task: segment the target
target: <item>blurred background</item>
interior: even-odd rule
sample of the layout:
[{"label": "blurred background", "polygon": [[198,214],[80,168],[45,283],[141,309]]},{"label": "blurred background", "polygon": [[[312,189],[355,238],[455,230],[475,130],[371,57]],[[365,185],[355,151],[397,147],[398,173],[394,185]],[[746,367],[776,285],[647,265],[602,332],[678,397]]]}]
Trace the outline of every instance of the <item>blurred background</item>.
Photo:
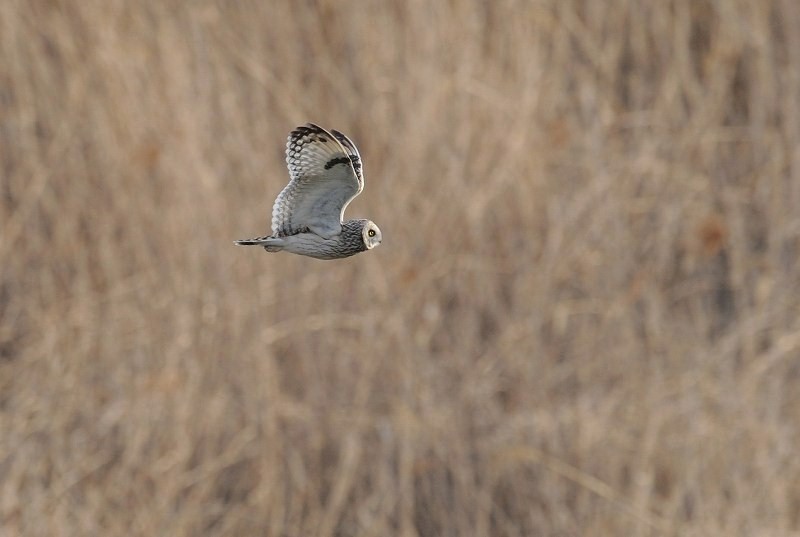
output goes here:
[{"label": "blurred background", "polygon": [[[794,0],[588,0],[401,2],[46,1],[4,0],[0,16],[0,536],[519,536],[800,535],[800,10]],[[373,219],[384,232],[380,249],[331,263],[237,247],[231,241],[267,232],[272,201],[288,179],[283,152],[288,131],[309,120],[344,132],[357,142],[368,184],[347,215]]]}]

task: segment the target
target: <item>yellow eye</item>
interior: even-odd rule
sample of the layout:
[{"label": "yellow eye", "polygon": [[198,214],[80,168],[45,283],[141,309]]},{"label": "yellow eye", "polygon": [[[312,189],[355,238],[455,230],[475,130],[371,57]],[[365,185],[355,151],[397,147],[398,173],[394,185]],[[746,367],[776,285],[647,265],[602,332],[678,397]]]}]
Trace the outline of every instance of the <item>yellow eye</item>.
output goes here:
[{"label": "yellow eye", "polygon": [[374,230],[370,229],[368,232],[368,236],[370,237],[374,237],[376,233],[375,232]]}]

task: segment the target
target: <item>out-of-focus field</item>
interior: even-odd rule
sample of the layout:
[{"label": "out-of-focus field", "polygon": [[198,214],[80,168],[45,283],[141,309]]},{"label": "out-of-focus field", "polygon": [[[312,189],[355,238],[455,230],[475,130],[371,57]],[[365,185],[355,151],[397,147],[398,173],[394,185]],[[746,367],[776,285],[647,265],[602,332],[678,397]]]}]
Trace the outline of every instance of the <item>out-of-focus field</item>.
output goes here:
[{"label": "out-of-focus field", "polygon": [[[800,536],[800,4],[792,0],[338,2],[6,1],[0,7],[0,536],[760,536]],[[367,187],[347,215],[373,219],[384,231],[382,247],[333,263],[236,247],[230,241],[267,232],[271,202],[287,180],[283,150],[288,130],[309,120],[344,131],[357,142],[364,161]]]}]

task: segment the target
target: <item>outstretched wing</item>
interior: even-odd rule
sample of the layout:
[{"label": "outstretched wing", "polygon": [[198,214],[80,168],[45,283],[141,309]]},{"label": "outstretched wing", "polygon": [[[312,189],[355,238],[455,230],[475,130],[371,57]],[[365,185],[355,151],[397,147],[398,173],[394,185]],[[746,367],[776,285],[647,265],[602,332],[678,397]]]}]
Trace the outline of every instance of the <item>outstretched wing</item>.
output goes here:
[{"label": "outstretched wing", "polygon": [[330,238],[340,233],[343,213],[350,201],[360,193],[363,187],[360,171],[361,167],[359,155],[352,142],[340,133],[333,134],[314,124],[309,123],[294,130],[289,135],[286,152],[286,160],[291,180],[278,196],[273,207],[272,220],[273,236],[292,235],[307,229],[325,238]]}]

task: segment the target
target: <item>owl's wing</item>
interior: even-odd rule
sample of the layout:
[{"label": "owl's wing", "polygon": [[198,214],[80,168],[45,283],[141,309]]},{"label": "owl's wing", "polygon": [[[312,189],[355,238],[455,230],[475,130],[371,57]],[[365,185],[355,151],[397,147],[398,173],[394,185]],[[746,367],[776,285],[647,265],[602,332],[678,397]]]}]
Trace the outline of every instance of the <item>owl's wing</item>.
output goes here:
[{"label": "owl's wing", "polygon": [[272,219],[273,236],[292,235],[307,229],[325,238],[330,238],[340,233],[344,209],[363,189],[360,158],[355,146],[347,137],[335,131],[331,133],[316,125],[310,123],[292,130],[287,140],[286,160],[291,180],[278,196],[273,206]]}]

